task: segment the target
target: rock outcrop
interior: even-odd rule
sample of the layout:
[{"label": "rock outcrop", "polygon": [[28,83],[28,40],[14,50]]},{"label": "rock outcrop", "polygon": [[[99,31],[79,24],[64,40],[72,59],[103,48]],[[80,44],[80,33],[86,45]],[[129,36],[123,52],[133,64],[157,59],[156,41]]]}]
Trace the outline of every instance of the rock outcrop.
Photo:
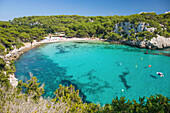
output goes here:
[{"label": "rock outcrop", "polygon": [[119,27],[121,27],[123,32],[129,35],[130,35],[130,32],[128,32],[132,29],[134,29],[135,34],[137,32],[139,32],[148,31],[153,32],[157,29],[153,27],[149,27],[149,24],[145,23],[138,23],[138,24],[136,27],[134,24],[127,22],[120,22],[122,23],[115,24],[114,31],[116,33],[120,33],[120,31]]},{"label": "rock outcrop", "polygon": [[170,47],[170,38],[166,38],[162,36],[158,36],[157,38],[153,37],[155,38],[152,38],[150,42],[152,47],[159,49],[164,49],[162,48]]},{"label": "rock outcrop", "polygon": [[128,45],[135,46],[142,48],[155,49],[161,49],[165,48],[170,47],[170,38],[166,38],[162,36],[158,36],[156,39],[155,37],[150,40],[152,41],[123,41],[123,43]]},{"label": "rock outcrop", "polygon": [[[15,48],[15,49],[11,51],[7,54],[4,56],[2,56],[3,59],[6,63],[6,65],[9,69],[10,67],[10,62],[11,60],[15,60],[19,58],[19,56],[25,52],[26,51],[40,45],[40,43],[36,42],[35,43],[31,45],[32,44],[27,44],[19,49]],[[13,73],[12,74],[8,74],[9,78],[8,78],[12,86],[15,87],[18,85],[18,80]],[[7,74],[4,70],[4,73],[7,77]]]},{"label": "rock outcrop", "polygon": [[[123,41],[123,43],[128,45],[135,46],[142,48],[157,49],[162,49],[168,47],[170,47],[170,38],[166,38],[162,36],[157,35],[159,36],[156,39],[155,37],[153,38],[149,41],[143,40],[145,41],[140,41],[139,42],[138,37],[136,38],[138,41],[131,40],[125,41]],[[133,33],[141,32],[146,31],[153,32],[158,28],[150,27],[149,24],[145,23],[138,23],[138,25],[135,25],[131,23],[127,22],[120,22],[122,23],[115,24],[114,30],[113,32],[122,34],[121,33],[123,32],[129,35],[130,37],[130,33],[131,31],[129,30],[133,29]]]},{"label": "rock outcrop", "polygon": [[9,78],[8,78],[12,86],[15,87],[18,85],[18,79],[14,77],[16,76],[13,74],[9,74]]}]

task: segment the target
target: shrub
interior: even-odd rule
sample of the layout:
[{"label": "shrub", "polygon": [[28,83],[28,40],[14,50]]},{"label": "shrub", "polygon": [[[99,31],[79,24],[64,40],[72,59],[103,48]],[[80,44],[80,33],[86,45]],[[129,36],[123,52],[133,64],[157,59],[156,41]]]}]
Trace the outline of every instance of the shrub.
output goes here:
[{"label": "shrub", "polygon": [[5,49],[5,47],[0,44],[0,54],[3,54]]},{"label": "shrub", "polygon": [[0,70],[2,70],[5,66],[6,65],[5,61],[1,58],[0,59]]}]

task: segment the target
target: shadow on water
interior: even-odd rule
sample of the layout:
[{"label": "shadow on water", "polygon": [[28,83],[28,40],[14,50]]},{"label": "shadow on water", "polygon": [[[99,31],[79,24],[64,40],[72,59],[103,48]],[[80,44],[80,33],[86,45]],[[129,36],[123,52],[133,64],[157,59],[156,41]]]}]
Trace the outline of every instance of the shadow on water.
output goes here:
[{"label": "shadow on water", "polygon": [[149,76],[155,79],[156,79],[158,78],[152,75]]},{"label": "shadow on water", "polygon": [[133,47],[126,47],[128,48],[123,48],[123,51],[126,52],[145,52],[145,49],[140,49],[135,47],[131,48]]},{"label": "shadow on water", "polygon": [[[85,83],[78,83],[81,88],[80,89],[84,90],[82,91],[87,93],[90,94],[95,94],[96,96],[101,93],[105,91],[104,89],[106,88],[110,88],[113,89],[113,87],[111,87],[109,83],[106,81],[101,80],[100,78],[94,75],[95,72],[97,72],[93,69],[91,70],[86,74],[82,75],[81,78],[84,78],[88,81]],[[78,79],[80,79],[79,77]]]},{"label": "shadow on water", "polygon": [[58,45],[57,44],[56,49],[59,51],[55,53],[58,54],[59,54],[71,52],[69,51],[76,48],[80,48],[75,44],[66,46],[62,45]]},{"label": "shadow on water", "polygon": [[[66,86],[70,86],[72,84],[74,87],[75,85],[75,90],[78,90],[79,88],[80,97],[81,97],[83,102],[91,103],[89,102],[91,101],[86,100],[86,95],[82,92],[85,92],[89,94],[89,95],[91,94],[96,96],[97,98],[98,94],[99,94],[105,91],[104,89],[106,88],[110,88],[113,89],[109,84],[107,81],[103,81],[101,80],[97,77],[93,75],[96,71],[93,69],[91,70],[87,73],[85,74],[80,77],[79,77],[75,80],[76,79],[71,79],[72,76],[67,78],[68,77],[63,77],[60,79],[60,83]],[[82,78],[87,80],[87,82],[83,83],[85,82],[76,81]]]},{"label": "shadow on water", "polygon": [[[18,59],[20,60],[16,61],[21,63],[17,63],[16,68],[17,69],[16,73],[15,73],[19,80],[22,80],[27,81],[29,78],[29,72],[32,72],[34,76],[36,76],[38,80],[38,82],[44,83],[45,85],[45,93],[42,95],[45,97],[52,97],[52,99],[55,95],[53,93],[59,86],[61,84],[65,86],[69,86],[72,84],[75,88],[75,89],[80,91],[80,97],[81,97],[83,102],[85,102],[89,103],[91,101],[86,100],[86,98],[87,94],[91,95],[95,95],[96,98],[98,98],[99,94],[100,94],[105,91],[105,88],[109,88],[113,89],[107,81],[104,81],[98,77],[93,73],[97,72],[93,69],[83,75],[82,74],[80,78],[74,79],[74,75],[67,75],[67,67],[59,67],[61,66],[57,63],[55,63],[50,59],[46,56],[40,53],[33,56],[35,57],[33,58],[31,58],[32,54],[31,51],[29,51],[26,53],[21,57]],[[80,81],[79,79],[83,79],[87,81],[83,82],[85,81]]]},{"label": "shadow on water", "polygon": [[120,50],[124,52],[145,52],[146,50],[145,49],[141,49],[140,47],[140,49],[136,47],[131,47],[124,45],[119,46],[121,45],[119,44],[109,44],[105,46],[104,49],[116,50]]},{"label": "shadow on water", "polygon": [[83,41],[77,41],[73,43],[82,44],[88,43],[89,44],[91,42]]},{"label": "shadow on water", "polygon": [[[114,44],[113,45],[109,44],[111,45],[107,45],[103,48],[107,49],[122,50],[124,52],[143,52],[145,54],[158,55],[162,55],[170,57],[170,53],[166,53],[162,51],[169,51],[170,49],[158,50],[149,50],[141,48],[133,47],[125,46],[121,46]],[[156,52],[161,51],[158,53]]]},{"label": "shadow on water", "polygon": [[145,54],[158,55],[162,55],[170,57],[170,53],[143,53]]},{"label": "shadow on water", "polygon": [[103,43],[108,44],[109,44],[109,43],[97,41],[76,41],[73,43],[78,44],[87,44],[98,45],[102,45]]},{"label": "shadow on water", "polygon": [[71,51],[65,50],[69,47],[65,47],[61,45],[57,45],[56,47],[58,51],[58,52],[55,53],[58,54],[67,53]]},{"label": "shadow on water", "polygon": [[[170,49],[170,48],[164,48],[166,49],[158,50],[148,50],[143,53],[145,54],[158,55],[162,55],[170,57],[170,51],[169,53]],[[167,51],[168,51],[168,52],[167,53]]]},{"label": "shadow on water", "polygon": [[123,83],[127,90],[132,86],[127,85],[127,82],[125,78],[129,73],[130,72],[123,72],[123,74],[118,76],[120,77],[122,83]]},{"label": "shadow on water", "polygon": [[[15,62],[19,62],[21,63],[17,63],[16,67],[17,71],[15,73],[19,80],[23,80],[25,82],[30,79],[29,75],[29,71],[30,73],[31,71],[36,78],[37,76],[38,82],[45,83],[45,93],[42,95],[45,97],[52,97],[52,99],[55,95],[53,93],[59,86],[61,84],[65,86],[69,86],[72,84],[75,88],[77,91],[79,88],[80,97],[82,97],[82,101],[90,103],[88,102],[90,101],[86,100],[86,96],[81,89],[84,87],[80,87],[81,83],[77,82],[73,77],[72,75],[66,75],[66,67],[60,67],[58,63],[53,63],[52,61],[42,54],[38,54],[33,58],[35,59],[31,59],[32,62],[30,62],[30,59],[28,60],[27,53],[25,53],[25,55],[19,58],[20,59]],[[26,62],[27,65],[25,65]],[[25,68],[27,67],[28,69]],[[28,54],[30,54],[29,52]],[[24,61],[24,65],[23,64]]]},{"label": "shadow on water", "polygon": [[170,53],[161,53],[165,56],[166,56],[170,57]]}]

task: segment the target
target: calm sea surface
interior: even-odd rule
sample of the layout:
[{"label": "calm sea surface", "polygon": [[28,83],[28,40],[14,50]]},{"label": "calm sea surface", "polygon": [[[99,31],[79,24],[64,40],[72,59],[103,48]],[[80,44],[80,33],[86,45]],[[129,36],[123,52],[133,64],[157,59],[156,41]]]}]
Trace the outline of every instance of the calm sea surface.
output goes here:
[{"label": "calm sea surface", "polygon": [[[103,104],[107,103],[111,103],[112,99],[116,97],[125,96],[126,98],[131,100],[134,99],[138,100],[139,97],[148,96],[158,93],[168,97],[170,97],[170,57],[164,55],[170,54],[170,51],[152,50],[141,49],[133,47],[122,45],[113,44],[101,42],[87,42],[84,41],[80,42],[62,42],[58,43],[46,44],[28,51],[21,55],[19,59],[15,62],[16,70],[15,74],[18,79],[25,81],[29,79],[29,72],[32,72],[34,76],[38,77],[38,82],[45,83],[45,92],[44,96],[48,96],[53,97],[53,93],[60,84],[67,86],[73,84],[75,88],[80,90],[80,96],[83,97],[83,101]],[[164,77],[159,77],[155,72],[162,72],[164,75]],[[149,54],[144,54],[147,50]],[[147,66],[151,65],[151,67]]]}]

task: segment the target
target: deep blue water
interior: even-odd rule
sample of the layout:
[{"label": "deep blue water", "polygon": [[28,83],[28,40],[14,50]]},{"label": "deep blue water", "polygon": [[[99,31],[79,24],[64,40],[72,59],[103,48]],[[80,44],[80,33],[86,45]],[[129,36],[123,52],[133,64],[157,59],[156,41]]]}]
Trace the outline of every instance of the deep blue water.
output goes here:
[{"label": "deep blue water", "polygon": [[[138,48],[121,45],[99,42],[62,42],[58,43],[46,44],[28,51],[21,55],[19,59],[15,62],[16,70],[15,74],[18,79],[25,81],[29,79],[29,72],[32,72],[34,76],[38,77],[38,82],[45,83],[45,92],[44,96],[48,96],[53,97],[53,93],[57,87],[61,84],[68,86],[72,84],[78,89],[80,90],[80,94],[85,102],[93,102],[103,104],[111,102],[113,98],[123,96],[130,100],[134,99],[138,100],[139,97],[148,96],[158,93],[159,94],[170,97],[170,57],[164,56],[169,55],[170,51],[152,50],[140,49]],[[164,77],[159,77],[155,72],[163,72]],[[147,50],[149,54],[144,54]],[[158,53],[164,53],[166,55],[160,54]],[[148,67],[149,64],[152,67]],[[122,89],[124,90],[122,93]]]}]

